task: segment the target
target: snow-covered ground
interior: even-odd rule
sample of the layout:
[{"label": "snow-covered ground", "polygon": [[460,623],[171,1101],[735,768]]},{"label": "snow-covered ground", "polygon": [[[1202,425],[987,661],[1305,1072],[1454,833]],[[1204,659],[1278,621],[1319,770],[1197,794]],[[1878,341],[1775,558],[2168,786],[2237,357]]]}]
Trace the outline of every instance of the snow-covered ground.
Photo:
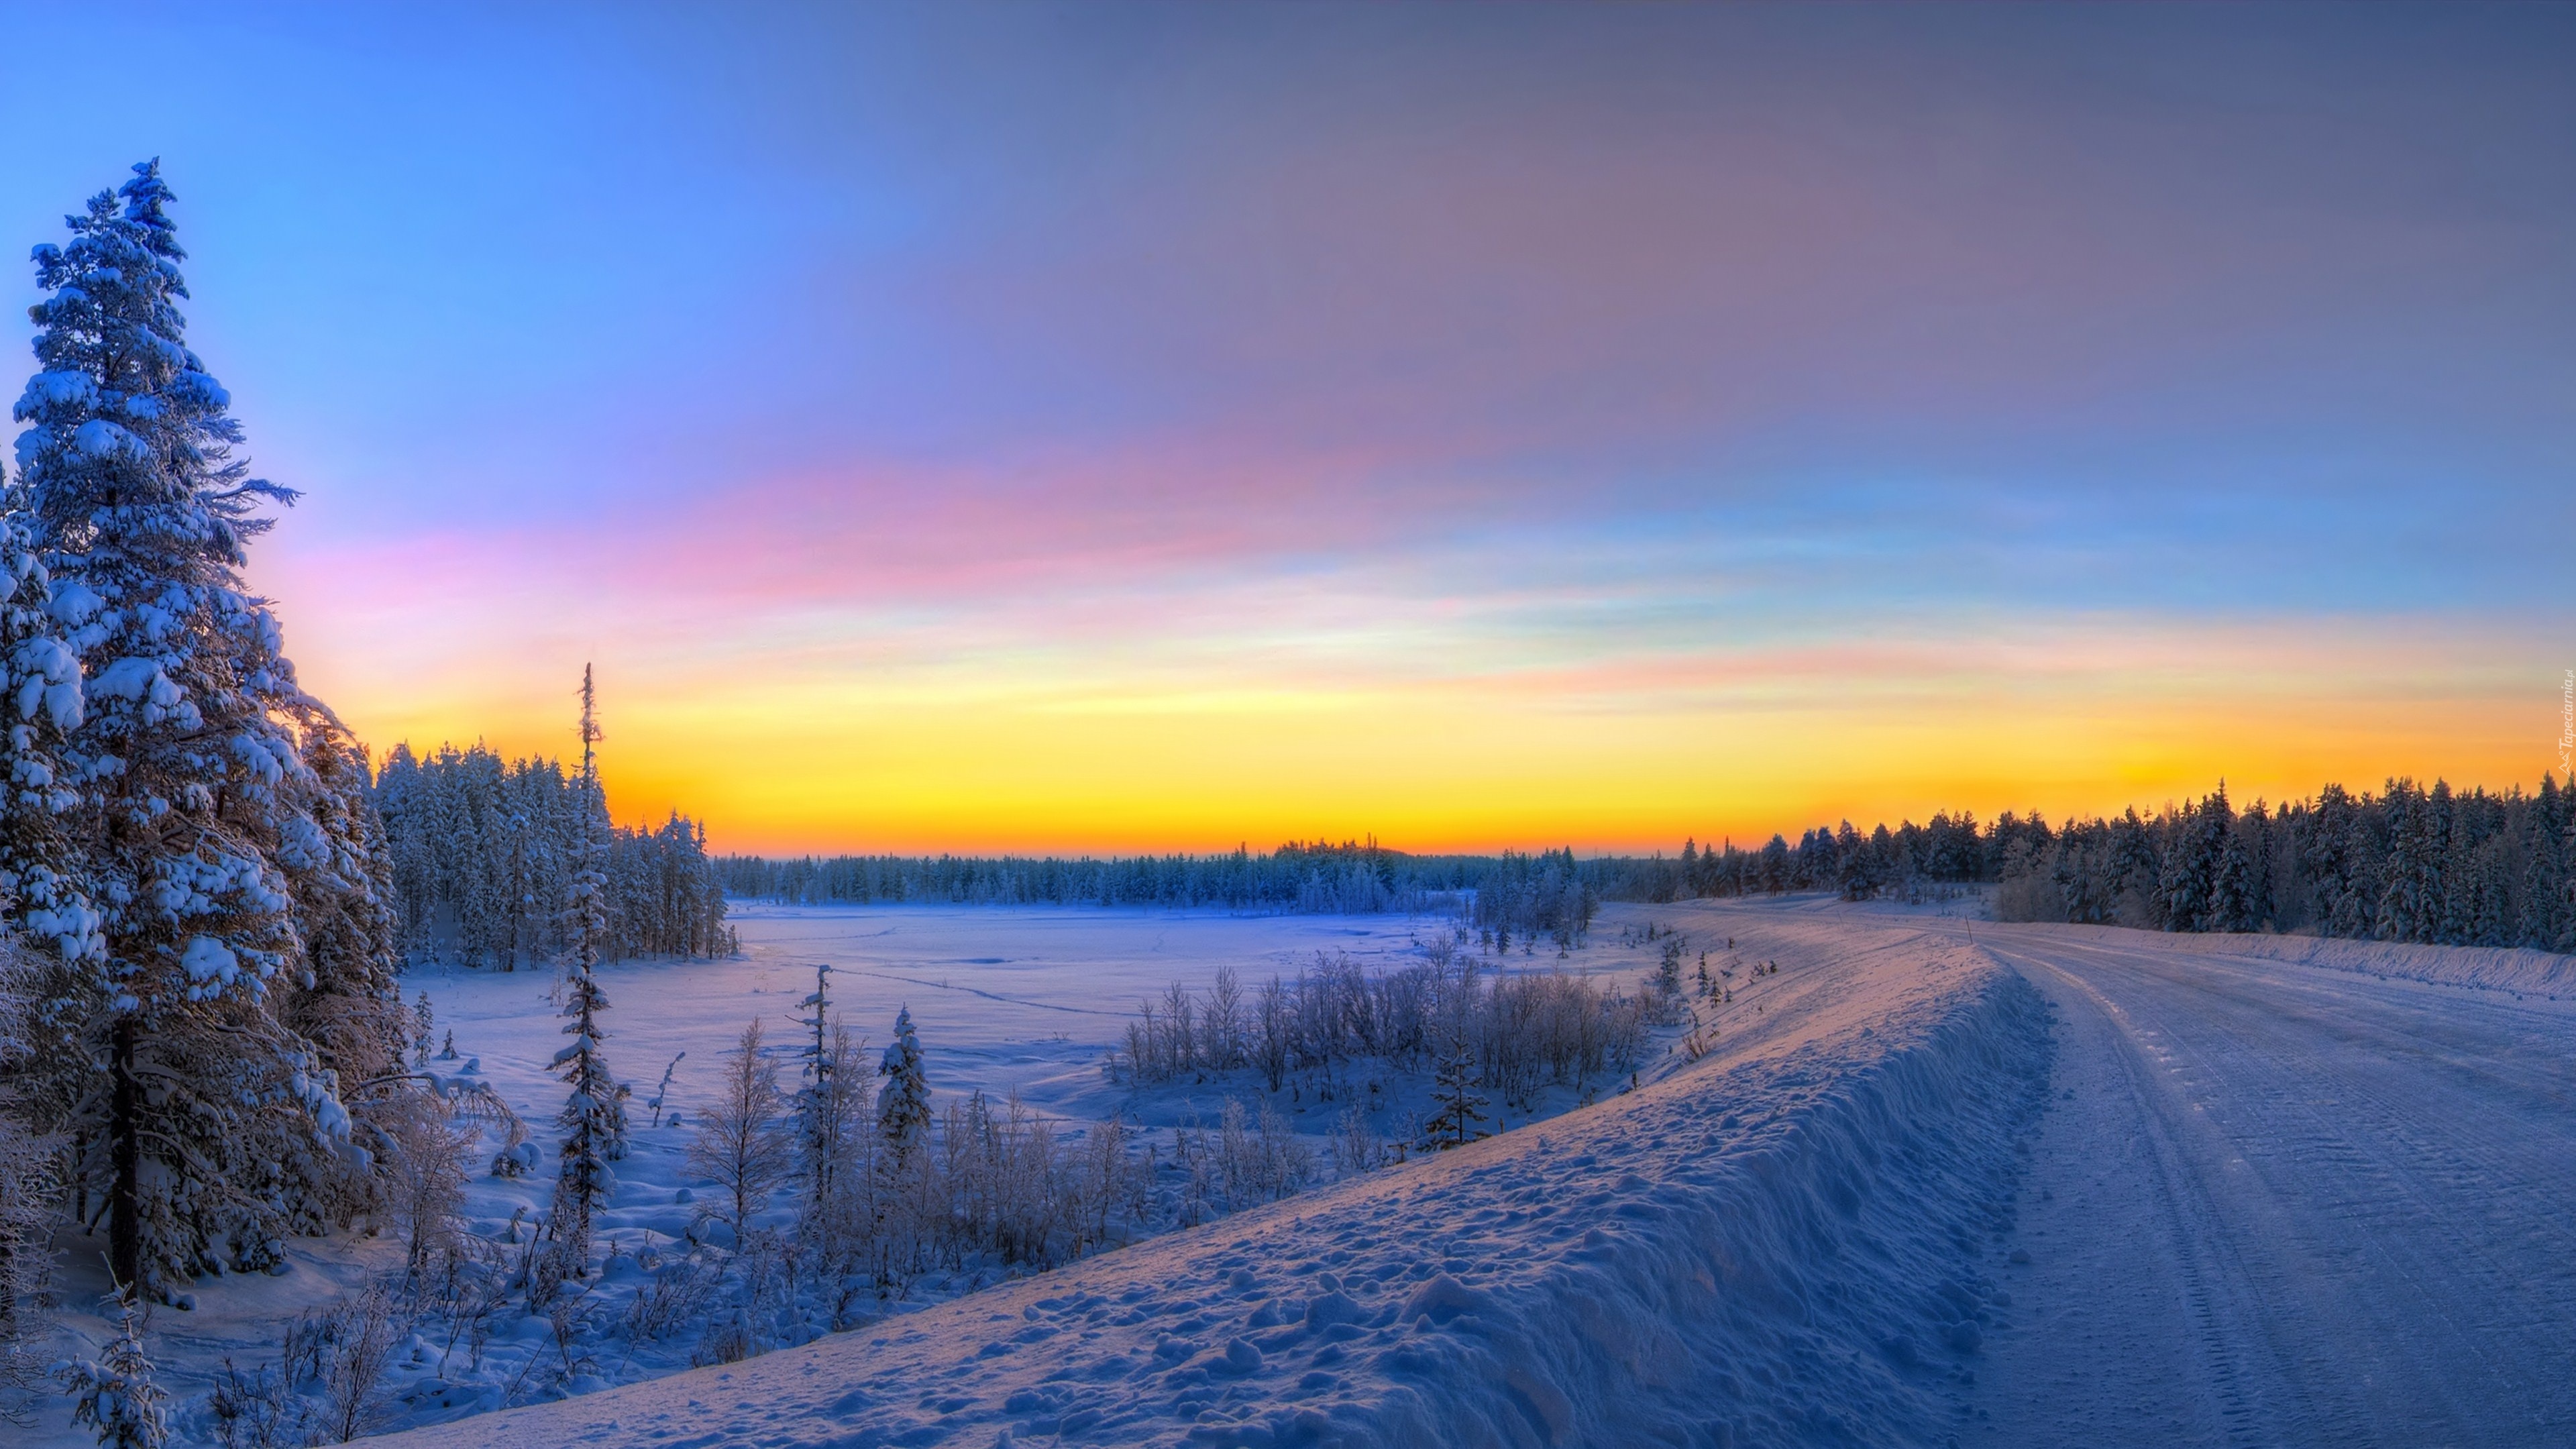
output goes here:
[{"label": "snow-covered ground", "polygon": [[[1227,966],[1249,987],[1343,953],[1374,971],[1421,962],[1421,943],[1451,930],[1447,919],[964,907],[851,908],[736,906],[743,956],[719,961],[634,960],[604,967],[610,1065],[634,1087],[635,1150],[617,1166],[618,1187],[599,1230],[621,1254],[598,1289],[603,1300],[631,1295],[652,1255],[681,1253],[702,1209],[683,1159],[697,1112],[716,1090],[724,1058],[749,1020],[763,1020],[773,1054],[795,1050],[798,1007],[827,963],[834,1009],[881,1047],[899,1008],[911,1011],[937,1101],[979,1090],[997,1102],[1011,1093],[1073,1135],[1113,1117],[1154,1134],[1218,1125],[1227,1099],[1270,1104],[1326,1165],[1344,1112],[1357,1107],[1382,1138],[1401,1138],[1428,1085],[1424,1076],[1365,1061],[1326,1081],[1305,1073],[1273,1097],[1249,1070],[1137,1088],[1102,1071],[1142,1001],[1177,981],[1201,992]],[[553,1187],[555,1116],[565,1089],[545,1068],[563,1042],[551,971],[455,971],[429,964],[406,975],[405,997],[429,996],[434,1038],[454,1045],[425,1065],[449,1084],[486,1084],[525,1120],[540,1158],[517,1180],[474,1172],[466,1206],[471,1229],[490,1242],[523,1242]],[[281,1334],[302,1312],[346,1299],[399,1263],[399,1246],[360,1223],[355,1234],[289,1243],[289,1269],[276,1277],[215,1279],[194,1286],[192,1309],[155,1311],[150,1344],[185,1427],[206,1428],[185,1406],[227,1359],[246,1372],[279,1359]],[[373,1422],[390,1427],[434,1421],[554,1394],[544,1362],[556,1351],[543,1318],[522,1318],[476,1350],[432,1338],[399,1351]],[[1515,952],[1501,970],[1588,973],[1633,991],[1656,964],[1657,948],[1623,941],[1614,925],[1569,959]],[[105,1284],[95,1243],[66,1244],[66,1348],[98,1343],[111,1327],[96,1311]],[[694,1340],[683,1334],[669,1343],[609,1351],[571,1386],[589,1390],[687,1367]],[[896,1313],[979,1287],[1002,1274],[980,1269],[907,1283]],[[1572,1088],[1547,1088],[1528,1106],[1541,1117],[1575,1104]],[[35,1443],[77,1443],[57,1411]],[[760,1221],[783,1226],[793,1203],[782,1194]],[[487,1131],[476,1161],[487,1161],[502,1139]]]},{"label": "snow-covered ground", "polygon": [[[2576,1246],[2576,1011],[2563,957],[2269,937],[2195,937],[1982,921],[1975,900],[1897,909],[1813,899],[1611,907],[1587,952],[1514,961],[1642,979],[1657,950],[1629,943],[1652,920],[1737,968],[1712,1054],[1689,1063],[1667,1031],[1633,1092],[1547,1100],[1535,1125],[1014,1282],[936,1281],[871,1325],[720,1368],[631,1359],[605,1366],[583,1397],[453,1420],[400,1441],[427,1445],[1020,1443],[1687,1444],[2558,1444],[2576,1439]],[[874,1037],[908,1003],[942,1093],[1010,1090],[1076,1128],[1115,1113],[1168,1128],[1258,1084],[1188,1081],[1137,1093],[1098,1070],[1141,996],[1228,965],[1251,981],[1338,949],[1380,964],[1413,959],[1429,921],[991,910],[760,910],[745,913],[743,961],[623,964],[610,975],[614,1062],[648,1098],[666,1060],[686,1048],[670,1098],[685,1117],[712,1082],[712,1060],[754,1012],[783,1021],[828,959],[841,1006]],[[273,1355],[278,1320],[356,1285],[390,1250],[348,1242],[300,1244],[289,1276],[206,1285],[196,1314],[155,1317],[157,1349],[181,1379],[221,1357]],[[464,1058],[533,1119],[561,1092],[539,1069],[557,1042],[544,976],[421,976]],[[633,1240],[683,1231],[677,1130],[644,1128],[608,1228]],[[552,1177],[551,1157],[533,1183],[477,1182],[474,1217],[494,1233]],[[1344,1104],[1311,1101],[1311,1088],[1278,1108],[1319,1140]],[[412,1423],[491,1400],[410,1401]],[[404,1362],[387,1382],[418,1387],[429,1370]],[[1382,1116],[1421,1085],[1387,1081]]]},{"label": "snow-covered ground", "polygon": [[2030,987],[1973,948],[1910,922],[1679,907],[1643,910],[1781,967],[1738,997],[1716,1053],[1633,1092],[1508,1135],[802,1348],[577,1400],[449,1425],[416,1440],[440,1445],[1001,1443],[1038,1442],[1273,1444],[1933,1442],[1962,1418],[1978,1336],[2000,1290],[1980,1266],[2009,1219],[2015,1145],[2037,1108],[2047,1061],[2045,1012]]}]

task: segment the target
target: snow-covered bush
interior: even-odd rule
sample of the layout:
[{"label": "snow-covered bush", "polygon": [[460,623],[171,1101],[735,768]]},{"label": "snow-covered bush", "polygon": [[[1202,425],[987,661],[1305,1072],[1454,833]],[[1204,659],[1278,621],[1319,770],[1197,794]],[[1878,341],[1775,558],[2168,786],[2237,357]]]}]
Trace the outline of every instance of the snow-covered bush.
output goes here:
[{"label": "snow-covered bush", "polygon": [[659,1343],[696,1321],[714,1299],[721,1285],[722,1270],[709,1253],[691,1253],[668,1261],[635,1290],[622,1325],[632,1340]]},{"label": "snow-covered bush", "polygon": [[446,1102],[424,1093],[407,1093],[379,1114],[387,1148],[384,1193],[391,1218],[406,1244],[406,1279],[415,1285],[423,1283],[436,1265],[455,1251],[468,1176],[467,1157],[476,1139],[472,1130],[458,1126]]},{"label": "snow-covered bush", "polygon": [[1406,1148],[1404,1142],[1384,1140],[1372,1126],[1368,1114],[1355,1107],[1345,1109],[1337,1119],[1335,1132],[1327,1145],[1334,1177],[1347,1177],[1365,1173],[1404,1159]]},{"label": "snow-covered bush", "polygon": [[332,1332],[321,1374],[326,1430],[336,1442],[347,1442],[372,1430],[380,1409],[376,1392],[397,1341],[390,1294],[378,1283],[341,1305],[331,1317]]},{"label": "snow-covered bush", "polygon": [[298,1449],[320,1441],[324,1433],[319,1406],[299,1395],[273,1365],[263,1364],[246,1374],[240,1371],[229,1357],[224,1360],[205,1399],[203,1417],[216,1443],[227,1449]]},{"label": "snow-covered bush", "polygon": [[54,1374],[73,1401],[73,1424],[94,1431],[100,1449],[161,1449],[171,1435],[162,1391],[154,1381],[154,1367],[142,1347],[138,1312],[130,1292],[120,1297],[118,1330],[98,1360],[76,1359],[57,1364]]},{"label": "snow-covered bush", "polygon": [[1228,1098],[1222,1110],[1219,1133],[1219,1165],[1229,1207],[1239,1209],[1292,1196],[1318,1181],[1315,1153],[1267,1100],[1260,1103],[1257,1113],[1248,1114],[1239,1099]]},{"label": "snow-covered bush", "polygon": [[1202,995],[1176,982],[1159,1001],[1145,1001],[1111,1064],[1112,1073],[1136,1084],[1216,1077],[1245,1066],[1256,1068],[1274,1094],[1298,1073],[1331,1074],[1348,1061],[1378,1060],[1407,1071],[1437,1060],[1432,1043],[1464,1039],[1485,1081],[1524,1110],[1545,1085],[1581,1087],[1597,1077],[1631,1073],[1640,1064],[1650,1026],[1680,1019],[1679,953],[1668,960],[1673,989],[1642,997],[1619,994],[1588,978],[1552,973],[1511,975],[1487,970],[1443,937],[1418,964],[1373,973],[1345,953],[1321,954],[1291,981],[1274,977],[1254,992],[1247,1012],[1225,971]]}]

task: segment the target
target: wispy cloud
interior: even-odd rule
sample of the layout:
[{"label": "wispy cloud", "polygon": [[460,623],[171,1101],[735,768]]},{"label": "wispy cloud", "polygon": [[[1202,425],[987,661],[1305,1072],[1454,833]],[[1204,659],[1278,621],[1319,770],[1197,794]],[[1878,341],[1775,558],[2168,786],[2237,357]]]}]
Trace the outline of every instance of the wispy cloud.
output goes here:
[{"label": "wispy cloud", "polygon": [[[2551,184],[2576,107],[2560,72],[2576,23],[2545,9],[2437,21],[2407,10],[1225,9],[617,9],[520,16],[343,11],[292,26],[99,16],[83,40],[168,78],[83,142],[0,159],[26,241],[135,155],[163,153],[181,192],[201,349],[238,396],[263,471],[312,492],[258,559],[307,676],[376,742],[475,737],[553,751],[581,661],[604,666],[620,800],[706,812],[727,844],[1199,843],[1368,828],[1406,843],[1645,842],[1935,804],[2099,806],[2215,776],[2274,790],[2396,767],[2503,781],[2536,773],[2576,608],[2562,585],[2576,380],[2576,197]],[[33,135],[84,104],[74,72],[0,59],[0,118]]]}]

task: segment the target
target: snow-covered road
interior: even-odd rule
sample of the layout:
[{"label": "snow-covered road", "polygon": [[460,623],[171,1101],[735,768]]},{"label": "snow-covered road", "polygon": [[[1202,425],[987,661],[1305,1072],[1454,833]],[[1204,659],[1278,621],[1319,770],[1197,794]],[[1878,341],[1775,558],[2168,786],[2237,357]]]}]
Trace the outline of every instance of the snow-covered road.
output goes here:
[{"label": "snow-covered road", "polygon": [[2020,1225],[1994,1271],[2019,1305],[1988,1339],[1968,1444],[2544,1445],[2576,1443],[2576,1005],[2294,965],[2132,935],[1979,926],[1976,940],[2045,993],[2061,1017],[2055,1088],[2020,1194]]}]

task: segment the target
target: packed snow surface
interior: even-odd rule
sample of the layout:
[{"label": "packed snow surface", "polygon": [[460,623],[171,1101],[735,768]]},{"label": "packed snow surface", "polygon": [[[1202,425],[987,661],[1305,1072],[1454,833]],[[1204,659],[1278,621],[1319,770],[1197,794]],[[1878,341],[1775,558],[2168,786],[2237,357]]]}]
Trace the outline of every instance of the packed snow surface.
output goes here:
[{"label": "packed snow surface", "polygon": [[[2545,999],[2566,958],[2539,958],[2537,971],[2505,972],[2519,953],[1976,925],[1976,940],[2052,1000],[2062,1020],[2059,1073],[2022,1194],[2021,1228],[1998,1269],[2018,1307],[1988,1340],[1969,1445],[2568,1445],[2576,1436],[2576,1049],[2576,1005]],[[2292,965],[2309,946],[2330,970]]]}]

